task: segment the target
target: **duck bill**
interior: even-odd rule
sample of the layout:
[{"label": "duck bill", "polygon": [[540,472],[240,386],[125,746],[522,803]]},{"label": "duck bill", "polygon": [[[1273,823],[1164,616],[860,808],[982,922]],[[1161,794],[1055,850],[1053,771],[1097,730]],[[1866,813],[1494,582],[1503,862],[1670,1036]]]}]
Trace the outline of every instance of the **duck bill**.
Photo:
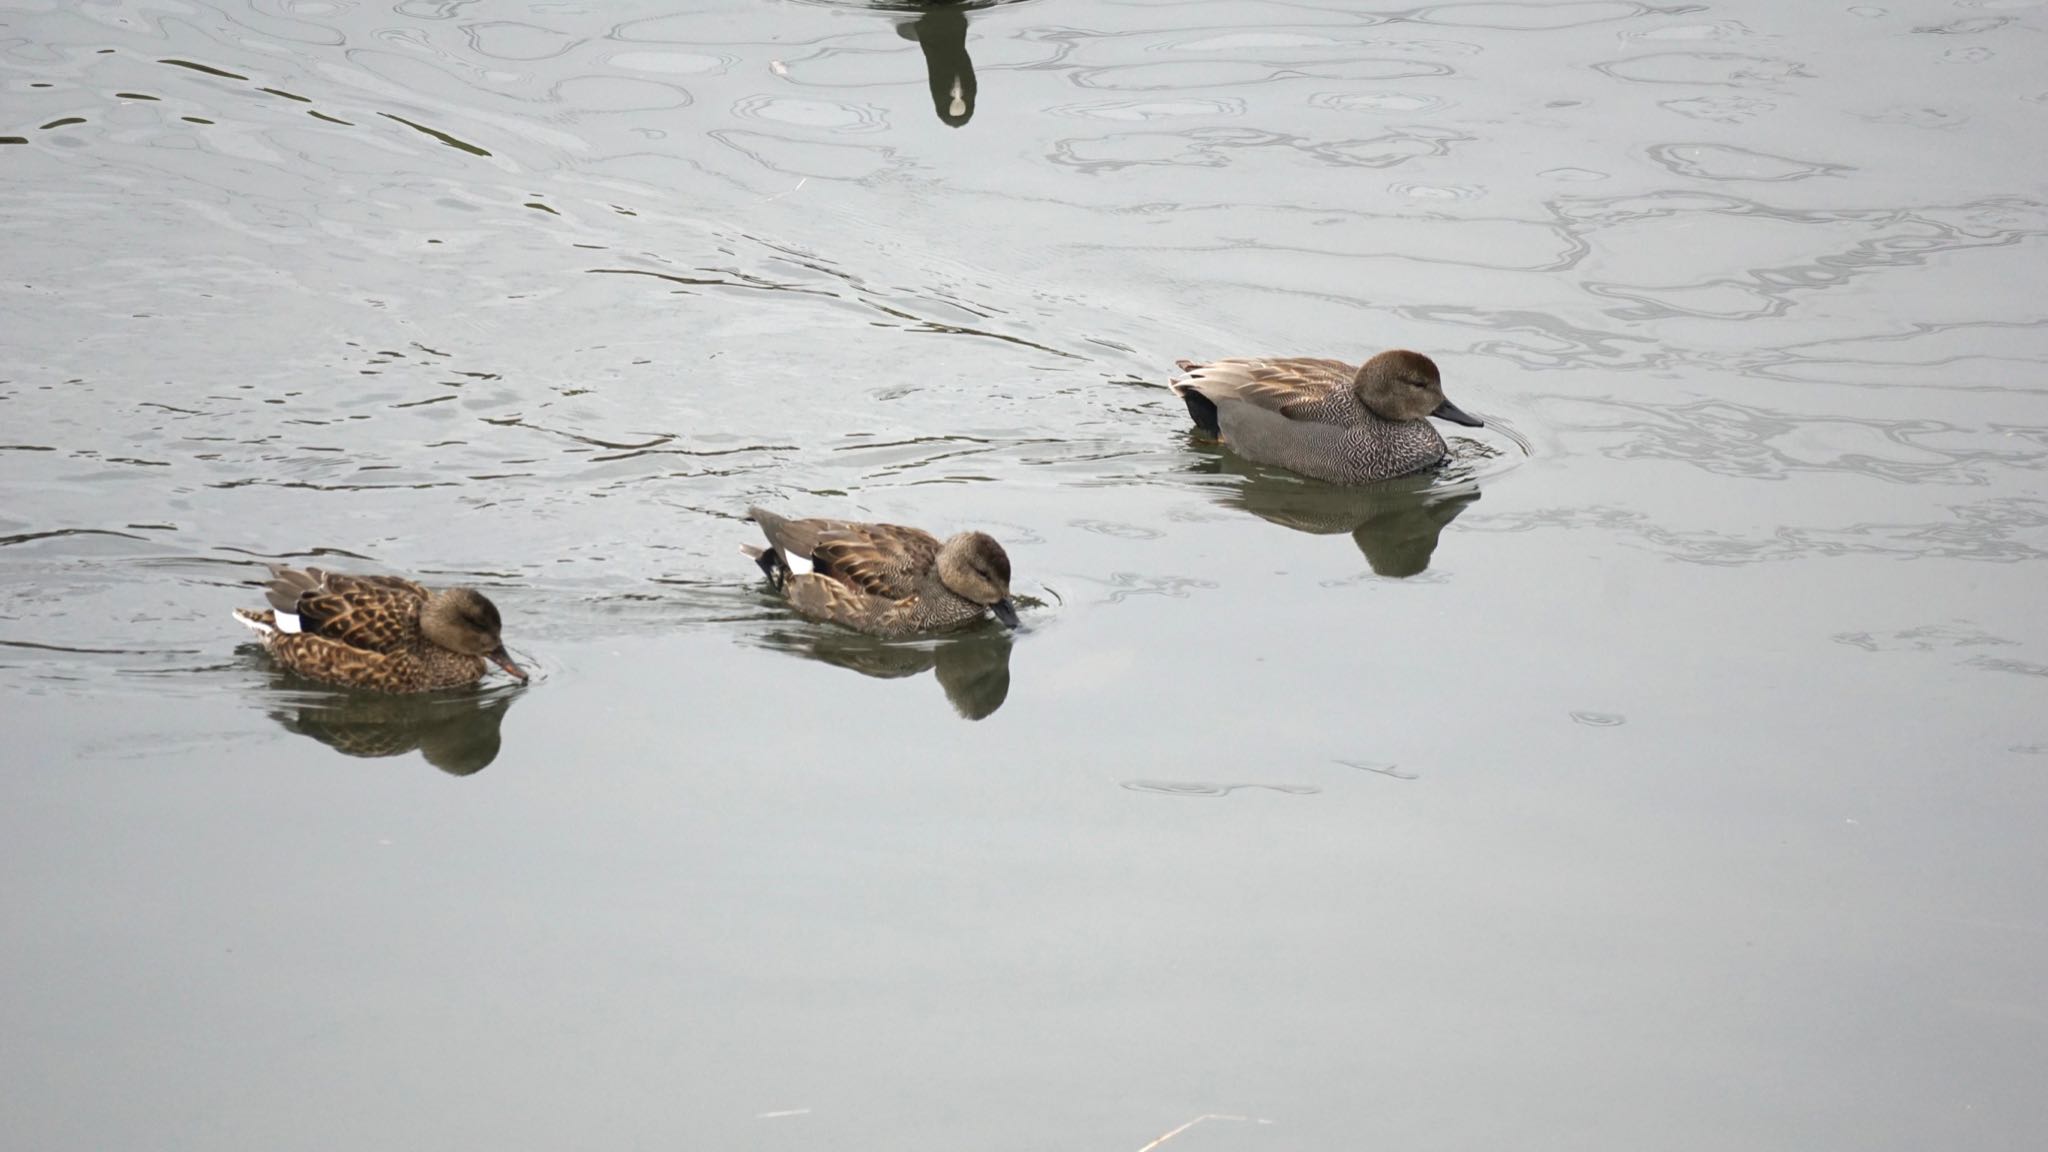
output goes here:
[{"label": "duck bill", "polygon": [[1465,412],[1447,399],[1430,413],[1432,417],[1468,427],[1483,427],[1483,421]]},{"label": "duck bill", "polygon": [[487,658],[510,676],[519,681],[524,682],[529,679],[528,673],[513,662],[506,649],[502,645],[487,654]]},{"label": "duck bill", "polygon": [[1010,599],[1005,598],[990,606],[990,610],[997,620],[1005,627],[1013,630],[1020,627],[1020,620],[1013,603]]}]

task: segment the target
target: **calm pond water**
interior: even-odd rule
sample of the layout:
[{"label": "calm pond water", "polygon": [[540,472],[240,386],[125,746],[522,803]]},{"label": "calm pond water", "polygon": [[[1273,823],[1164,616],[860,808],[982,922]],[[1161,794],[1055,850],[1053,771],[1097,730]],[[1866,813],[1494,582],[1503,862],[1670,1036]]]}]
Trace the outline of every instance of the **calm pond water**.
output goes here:
[{"label": "calm pond water", "polygon": [[[15,0],[0,6],[0,801],[1,1142],[11,1148],[776,1148],[1231,1149],[2026,1149],[2048,1128],[2048,615],[2040,610],[2048,545],[2048,10],[2038,1],[1366,4],[1045,0],[946,9],[764,0],[486,5],[453,0]],[[1175,358],[1270,352],[1358,357],[1397,344],[1435,355],[1456,403],[1487,418],[1443,474],[1346,494],[1297,483],[1198,443],[1165,384]],[[232,621],[269,557],[479,585],[536,682],[399,702],[323,691],[275,672]],[[747,504],[995,533],[1032,601],[1023,631],[892,646],[802,624],[764,595],[745,556]]]}]

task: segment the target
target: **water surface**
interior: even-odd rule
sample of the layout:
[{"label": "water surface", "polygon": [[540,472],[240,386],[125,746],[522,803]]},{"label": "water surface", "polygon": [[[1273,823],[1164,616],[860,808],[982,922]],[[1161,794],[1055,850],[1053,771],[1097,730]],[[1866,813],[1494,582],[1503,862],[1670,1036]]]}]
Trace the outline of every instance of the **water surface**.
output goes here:
[{"label": "water surface", "polygon": [[[697,4],[181,3],[0,8],[0,692],[12,740],[0,782],[4,1143],[17,1148],[625,1147],[1112,1149],[1474,1148],[2023,1149],[2048,1125],[2044,808],[2048,808],[2048,626],[2038,608],[2048,547],[2048,179],[2040,3],[1344,5],[1037,0],[956,8],[728,0]],[[1487,419],[1443,473],[1352,493],[1304,484],[1197,441],[1165,384],[1175,358],[1269,352],[1359,357],[1394,344],[1437,357],[1454,401]],[[279,675],[228,618],[274,559],[476,584],[498,601],[534,685],[370,702]],[[792,620],[739,553],[748,504],[995,533],[1033,602],[1023,633],[882,645]]]}]

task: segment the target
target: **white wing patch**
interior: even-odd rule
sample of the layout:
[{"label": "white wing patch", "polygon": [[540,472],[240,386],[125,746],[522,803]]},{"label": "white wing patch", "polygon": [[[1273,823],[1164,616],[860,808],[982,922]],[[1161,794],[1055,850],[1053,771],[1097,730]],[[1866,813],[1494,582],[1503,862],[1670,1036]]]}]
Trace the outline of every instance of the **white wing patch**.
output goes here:
[{"label": "white wing patch", "polygon": [[296,634],[302,632],[298,614],[276,611],[274,615],[277,631],[286,634]]},{"label": "white wing patch", "polygon": [[[1209,362],[1191,371],[1188,378],[1174,388],[1178,393],[1183,386],[1206,385],[1224,397],[1231,397],[1253,382],[1255,371],[1265,365],[1256,359],[1233,358]],[[1204,395],[1212,395],[1206,389]]]},{"label": "white wing patch", "polygon": [[792,575],[799,575],[812,574],[814,570],[814,565],[808,558],[799,556],[786,549],[779,549],[784,565]]}]

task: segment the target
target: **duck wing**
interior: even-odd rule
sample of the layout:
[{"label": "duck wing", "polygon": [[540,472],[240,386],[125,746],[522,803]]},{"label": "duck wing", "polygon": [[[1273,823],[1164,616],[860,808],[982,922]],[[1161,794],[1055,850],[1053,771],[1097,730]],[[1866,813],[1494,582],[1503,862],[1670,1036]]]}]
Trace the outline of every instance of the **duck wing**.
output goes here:
[{"label": "duck wing", "polygon": [[819,518],[787,519],[757,507],[749,509],[749,516],[759,524],[772,546],[789,557],[808,562],[808,573],[803,565],[786,565],[795,573],[820,575],[860,593],[896,600],[915,593],[919,577],[934,565],[941,543],[930,534],[907,526]]},{"label": "duck wing", "polygon": [[[315,568],[299,570],[273,564],[266,597],[279,616],[279,629],[313,635],[366,651],[388,653],[408,648],[419,639],[419,612],[430,594],[426,588],[414,582],[391,576],[351,576]],[[285,616],[296,617],[297,629],[285,627]]]},{"label": "duck wing", "polygon": [[814,573],[836,580],[870,595],[898,601],[915,593],[921,577],[935,565],[941,545],[935,537],[918,529],[898,525],[845,523],[819,536],[810,553]]},{"label": "duck wing", "polygon": [[1359,367],[1334,359],[1296,357],[1292,358],[1230,358],[1202,363],[1181,359],[1178,367],[1190,373],[1188,378],[1170,385],[1177,395],[1193,391],[1216,403],[1234,400],[1299,420],[1326,419],[1331,405],[1345,403]]}]

